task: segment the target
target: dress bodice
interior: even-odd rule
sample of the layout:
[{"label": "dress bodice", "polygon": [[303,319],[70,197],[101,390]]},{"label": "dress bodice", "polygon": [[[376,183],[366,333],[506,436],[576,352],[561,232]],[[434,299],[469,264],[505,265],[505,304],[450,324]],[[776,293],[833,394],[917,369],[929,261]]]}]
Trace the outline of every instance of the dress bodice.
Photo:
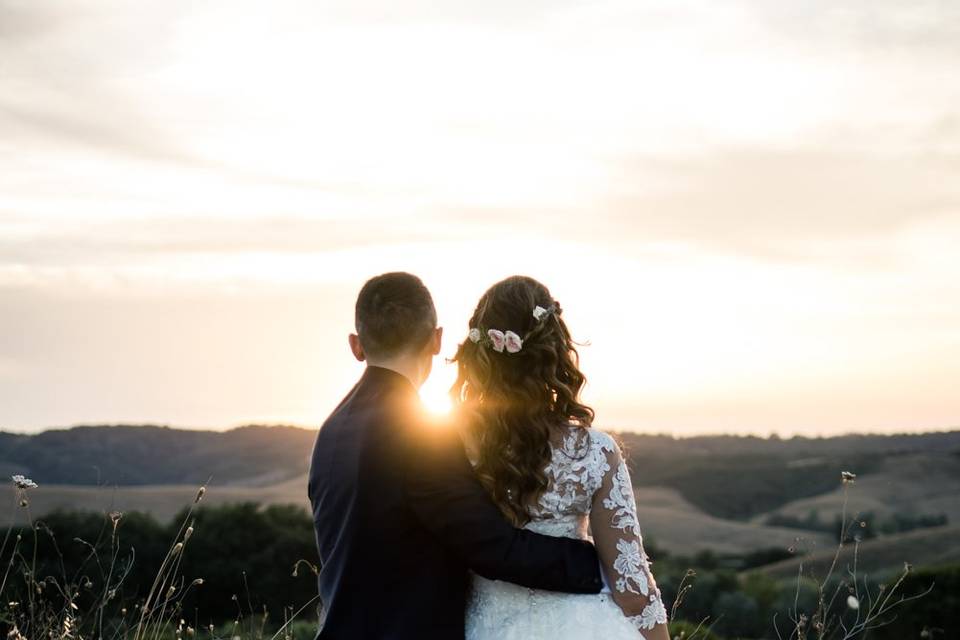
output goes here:
[{"label": "dress bodice", "polygon": [[[642,631],[667,622],[667,616],[660,592],[653,578],[648,557],[644,551],[629,471],[618,445],[612,437],[600,431],[570,425],[558,444],[551,444],[551,457],[545,469],[548,485],[534,507],[528,510],[530,518],[524,528],[536,533],[558,537],[594,539],[607,587],[597,602],[606,602],[607,594],[620,605],[642,612],[624,617],[618,613],[618,620]],[[577,596],[543,594],[517,586],[476,577],[469,618],[476,628],[493,628],[492,638],[513,637],[504,631],[535,608],[535,603],[556,602],[557,608],[569,606]],[[534,636],[517,633],[517,638]],[[544,620],[556,617],[548,614]]]},{"label": "dress bodice", "polygon": [[545,470],[548,480],[548,487],[530,513],[531,521],[524,527],[535,532],[550,535],[585,539],[589,538],[589,515],[594,495],[601,487],[604,476],[610,469],[606,454],[615,445],[611,437],[599,431],[569,426],[560,446],[551,446],[552,456]]}]

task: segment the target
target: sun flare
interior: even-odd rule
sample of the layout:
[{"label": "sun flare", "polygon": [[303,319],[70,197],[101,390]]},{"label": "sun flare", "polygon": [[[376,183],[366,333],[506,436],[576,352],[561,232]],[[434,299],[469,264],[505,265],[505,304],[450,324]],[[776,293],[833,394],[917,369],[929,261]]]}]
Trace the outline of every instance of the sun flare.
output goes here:
[{"label": "sun flare", "polygon": [[420,390],[420,396],[424,406],[428,412],[434,415],[445,415],[449,414],[452,408],[452,403],[446,391],[441,384],[432,384],[428,381]]}]

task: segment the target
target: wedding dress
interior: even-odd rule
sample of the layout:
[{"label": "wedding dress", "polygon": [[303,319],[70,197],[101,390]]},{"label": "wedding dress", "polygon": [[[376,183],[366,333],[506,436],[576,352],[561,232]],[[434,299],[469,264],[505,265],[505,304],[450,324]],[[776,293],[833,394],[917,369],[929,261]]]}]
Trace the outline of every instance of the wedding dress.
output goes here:
[{"label": "wedding dress", "polygon": [[[533,589],[472,575],[472,587],[467,607],[466,640],[636,640],[659,623],[667,623],[667,613],[644,550],[629,473],[618,446],[611,436],[595,430],[571,427],[561,447],[552,447],[552,457],[546,469],[549,485],[530,515],[531,519],[525,528],[541,534],[593,540],[597,548],[606,587],[602,593],[593,595],[567,594]],[[627,616],[613,599],[614,591],[641,604],[639,615]]]}]

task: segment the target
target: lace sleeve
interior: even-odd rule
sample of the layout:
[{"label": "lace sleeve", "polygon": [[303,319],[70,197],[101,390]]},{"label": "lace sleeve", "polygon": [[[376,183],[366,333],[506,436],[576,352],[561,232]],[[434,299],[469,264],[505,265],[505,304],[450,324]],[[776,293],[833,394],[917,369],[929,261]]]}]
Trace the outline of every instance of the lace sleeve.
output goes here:
[{"label": "lace sleeve", "polygon": [[619,448],[611,437],[604,447],[607,465],[599,489],[594,493],[590,519],[591,529],[607,582],[610,586],[614,600],[628,618],[647,640],[669,637],[666,629],[667,613],[658,587],[650,570],[649,560],[644,549],[630,475]]}]

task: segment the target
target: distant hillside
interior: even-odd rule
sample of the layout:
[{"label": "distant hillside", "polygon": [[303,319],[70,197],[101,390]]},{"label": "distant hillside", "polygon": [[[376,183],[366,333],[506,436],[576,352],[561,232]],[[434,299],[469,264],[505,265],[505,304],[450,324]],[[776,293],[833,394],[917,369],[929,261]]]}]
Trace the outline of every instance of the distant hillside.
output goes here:
[{"label": "distant hillside", "polygon": [[[879,525],[898,515],[917,517],[936,515],[946,517],[948,526],[906,534],[876,530],[883,550],[905,535],[917,534],[914,540],[937,540],[927,548],[948,554],[958,549],[939,533],[953,531],[960,521],[960,432],[899,436],[859,436],[777,439],[726,436],[679,439],[663,436],[621,433],[635,484],[640,518],[645,531],[658,546],[676,554],[708,549],[724,554],[739,554],[762,549],[832,549],[836,535],[829,525],[842,504],[840,472],[847,469],[859,475],[851,489],[848,514],[873,512]],[[25,473],[41,485],[31,492],[31,512],[35,517],[65,509],[145,511],[165,521],[191,500],[198,486],[212,477],[205,504],[245,503],[306,505],[306,475],[316,431],[292,427],[247,426],[223,432],[183,430],[153,426],[103,426],[50,431],[31,436],[0,433],[0,474]],[[905,559],[919,563],[891,546],[890,553],[876,554],[883,566]],[[0,483],[0,500],[12,501],[12,484]],[[808,526],[808,516],[815,511],[827,528]],[[8,522],[0,513],[0,525]]]},{"label": "distant hillside", "polygon": [[[926,514],[942,514],[952,523],[960,524],[960,456],[949,452],[916,452],[885,455],[878,464],[871,465],[876,469],[865,477],[858,479],[846,498],[846,515],[857,514],[862,518],[870,514],[879,520],[888,521],[898,515],[914,517]],[[756,516],[753,521],[760,523],[779,520],[783,522],[792,518],[796,523],[814,519],[832,523],[844,509],[845,496],[841,486],[836,485],[832,491],[813,497],[793,501],[772,512]]]},{"label": "distant hillside", "polygon": [[[724,436],[687,438],[621,433],[635,484],[642,488],[669,487],[707,516],[746,521],[799,502],[836,494],[841,469],[854,471],[865,480],[873,474],[886,474],[902,460],[910,460],[913,468],[922,468],[928,459],[942,468],[944,456],[955,462],[943,488],[960,490],[960,456],[960,431],[911,435],[877,435],[790,439]],[[316,432],[296,427],[247,426],[223,432],[184,430],[154,426],[86,426],[31,435],[0,433],[0,473],[24,473],[42,484],[147,486],[197,485],[212,477],[215,485],[268,487],[305,474]],[[937,510],[953,517],[960,508]]]},{"label": "distant hillside", "polygon": [[7,474],[22,473],[41,483],[77,485],[115,485],[200,484],[212,476],[217,484],[271,484],[302,474],[307,470],[315,432],[295,427],[247,426],[223,432],[187,430],[156,426],[125,426],[83,426],[62,430],[52,430],[33,435],[0,433],[0,471]]},{"label": "distant hillside", "polygon": [[[903,459],[941,461],[945,456],[960,468],[960,431],[910,435],[873,435],[791,439],[721,436],[680,439],[627,433],[621,436],[628,453],[634,483],[639,486],[665,486],[675,489],[688,501],[708,514],[717,517],[744,520],[772,511],[795,501],[835,492],[840,485],[840,471],[848,470],[866,477],[886,469],[887,461]],[[953,474],[949,487],[960,490],[960,474]]]},{"label": "distant hillside", "polygon": [[[835,571],[836,575],[846,575],[848,567],[856,561],[857,570],[862,574],[874,574],[886,571],[900,571],[906,562],[916,566],[940,566],[960,563],[960,527],[948,526],[910,532],[863,542],[857,550],[853,544],[846,546],[838,559]],[[777,578],[795,578],[803,565],[803,575],[822,578],[827,572],[836,555],[836,546],[826,546],[809,556],[787,559],[753,571]]]}]

